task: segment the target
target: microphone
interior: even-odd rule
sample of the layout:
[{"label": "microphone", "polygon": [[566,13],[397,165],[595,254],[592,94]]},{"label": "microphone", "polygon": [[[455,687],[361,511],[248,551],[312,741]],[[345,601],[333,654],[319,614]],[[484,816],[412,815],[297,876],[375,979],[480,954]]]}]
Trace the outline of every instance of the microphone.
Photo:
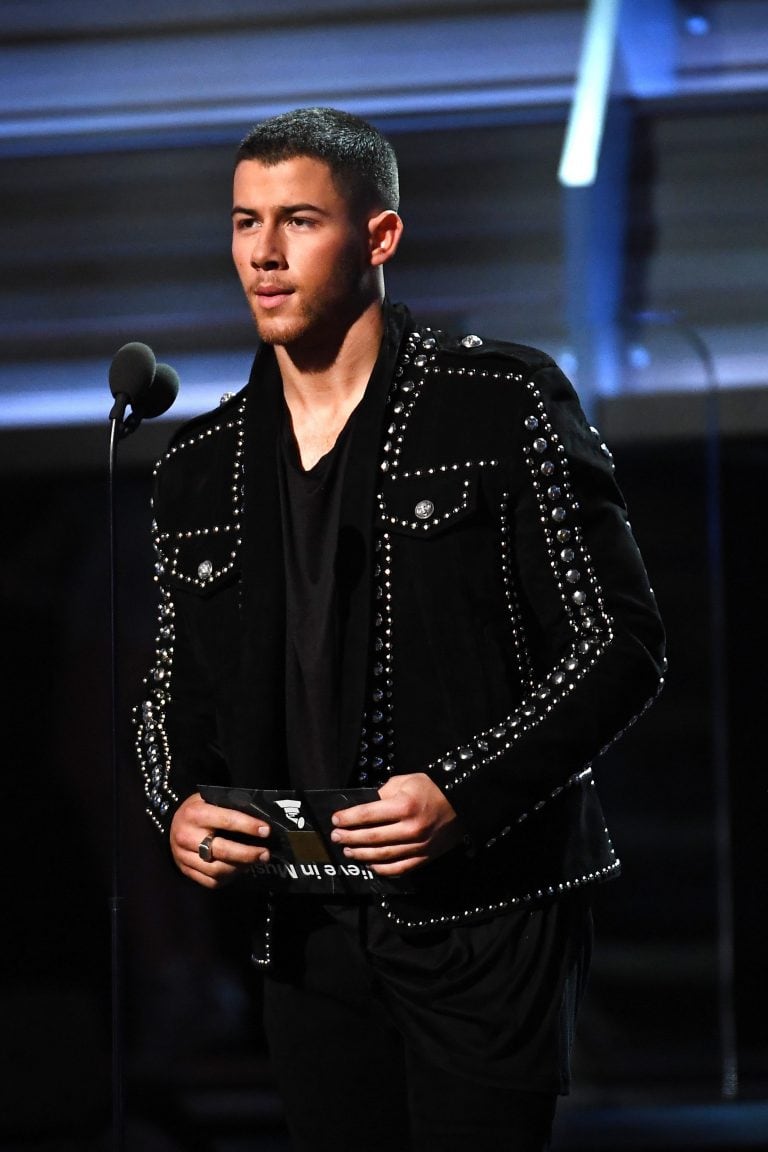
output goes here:
[{"label": "microphone", "polygon": [[157,363],[150,387],[132,403],[133,410],[139,419],[154,418],[162,414],[169,409],[176,399],[180,384],[178,373],[170,365],[163,363]]},{"label": "microphone", "polygon": [[[131,342],[121,347],[112,360],[109,371],[109,386],[115,401],[108,419],[118,421],[123,437],[136,430],[142,419],[157,417],[169,409],[176,398],[179,388],[179,376],[168,364],[157,363],[153,352],[145,343]],[[132,413],[124,420],[125,409],[130,404]]]}]

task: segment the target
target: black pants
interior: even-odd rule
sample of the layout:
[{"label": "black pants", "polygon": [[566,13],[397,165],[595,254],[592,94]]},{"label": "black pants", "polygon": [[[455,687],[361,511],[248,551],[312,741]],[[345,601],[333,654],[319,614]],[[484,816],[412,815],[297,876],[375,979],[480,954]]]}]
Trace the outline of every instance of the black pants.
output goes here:
[{"label": "black pants", "polygon": [[[413,1044],[401,1004],[395,1009],[365,940],[367,918],[376,911],[355,905],[328,913],[307,909],[292,901],[276,924],[276,959],[273,973],[265,979],[264,1020],[271,1057],[296,1152],[532,1152],[548,1148],[558,1090],[519,1090],[498,1076],[486,1075],[482,1069],[452,1061],[439,1023],[434,1044]],[[427,981],[422,995],[429,1001],[431,991]]]}]

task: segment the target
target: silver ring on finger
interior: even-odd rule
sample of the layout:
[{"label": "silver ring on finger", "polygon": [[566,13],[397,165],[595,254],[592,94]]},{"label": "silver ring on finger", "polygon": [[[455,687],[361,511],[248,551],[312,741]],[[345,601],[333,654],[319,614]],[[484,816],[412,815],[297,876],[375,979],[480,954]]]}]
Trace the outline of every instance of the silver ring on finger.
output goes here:
[{"label": "silver ring on finger", "polygon": [[213,862],[214,858],[212,848],[212,844],[215,834],[211,833],[204,837],[198,847],[198,854],[203,862],[209,863]]}]

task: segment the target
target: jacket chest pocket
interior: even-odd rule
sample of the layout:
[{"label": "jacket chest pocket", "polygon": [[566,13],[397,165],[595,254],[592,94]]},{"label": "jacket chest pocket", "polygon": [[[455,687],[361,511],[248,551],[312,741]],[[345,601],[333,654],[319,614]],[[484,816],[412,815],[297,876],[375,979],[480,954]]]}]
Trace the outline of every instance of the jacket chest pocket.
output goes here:
[{"label": "jacket chest pocket", "polygon": [[431,538],[446,531],[469,517],[475,512],[478,496],[478,479],[476,470],[451,468],[401,476],[391,479],[387,478],[378,494],[378,526],[384,530],[421,538]]},{"label": "jacket chest pocket", "polygon": [[157,574],[161,583],[194,592],[202,596],[209,596],[231,583],[238,577],[240,568],[240,542],[236,527],[201,528],[175,533],[160,534],[156,541],[158,556]]}]

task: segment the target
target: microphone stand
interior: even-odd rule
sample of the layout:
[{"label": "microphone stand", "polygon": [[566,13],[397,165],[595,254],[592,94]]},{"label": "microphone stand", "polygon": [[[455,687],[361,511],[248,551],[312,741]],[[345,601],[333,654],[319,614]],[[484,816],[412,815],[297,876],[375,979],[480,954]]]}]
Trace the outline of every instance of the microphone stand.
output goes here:
[{"label": "microphone stand", "polygon": [[121,854],[121,776],[119,766],[119,714],[118,603],[116,485],[117,443],[137,427],[140,419],[134,413],[124,421],[125,410],[129,400],[127,394],[119,393],[109,414],[110,425],[108,483],[109,527],[109,602],[111,681],[112,881],[110,900],[111,983],[112,1134],[113,1152],[124,1152],[125,1142],[123,997],[122,930],[121,916],[122,894]]},{"label": "microphone stand", "polygon": [[[157,364],[152,350],[143,344],[134,342],[121,347],[110,365],[109,380],[114,402],[108,417],[110,421],[108,501],[109,509],[109,600],[111,664],[112,826],[112,892],[110,897],[111,955],[112,1093],[112,1147],[115,1152],[123,1152],[125,1145],[122,927],[120,915],[122,902],[121,852],[121,776],[119,768],[119,705],[117,526],[115,490],[118,441],[136,431],[143,418],[159,416],[171,406],[177,394],[179,383],[177,374],[169,365]],[[128,403],[132,410],[126,417]]]}]

